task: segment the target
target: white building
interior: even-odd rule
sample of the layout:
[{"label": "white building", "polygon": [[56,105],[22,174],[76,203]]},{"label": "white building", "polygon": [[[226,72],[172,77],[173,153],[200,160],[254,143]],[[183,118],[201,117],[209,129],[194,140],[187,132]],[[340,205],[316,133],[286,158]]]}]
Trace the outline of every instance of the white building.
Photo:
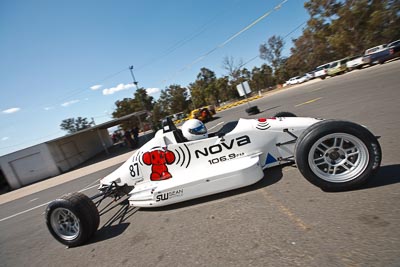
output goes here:
[{"label": "white building", "polygon": [[107,148],[113,145],[107,129],[120,124],[124,121],[132,120],[133,117],[143,115],[143,112],[137,112],[84,130],[58,138],[5,155],[0,157],[0,174],[7,182],[11,189],[16,189],[47,178],[53,177],[68,171],[91,158],[104,150],[108,153]]}]

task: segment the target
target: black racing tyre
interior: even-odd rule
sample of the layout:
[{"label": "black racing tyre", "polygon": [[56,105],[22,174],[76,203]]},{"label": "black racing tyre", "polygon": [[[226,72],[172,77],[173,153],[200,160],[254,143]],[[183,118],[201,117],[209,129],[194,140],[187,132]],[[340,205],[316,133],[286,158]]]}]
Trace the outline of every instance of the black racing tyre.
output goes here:
[{"label": "black racing tyre", "polygon": [[206,120],[207,122],[212,120],[212,116],[210,111],[208,110],[205,112],[207,113]]},{"label": "black racing tyre", "polygon": [[74,198],[76,202],[85,205],[85,209],[90,213],[90,216],[92,220],[93,226],[93,233],[97,230],[100,222],[100,216],[98,210],[96,206],[90,198],[84,194],[79,192],[73,192],[75,193],[68,194],[61,197],[63,199],[69,198],[70,199]]},{"label": "black racing tyre", "polygon": [[72,193],[64,196],[51,202],[48,206],[45,214],[46,224],[52,236],[61,243],[70,247],[74,247],[79,246],[87,242],[93,235],[97,229],[100,221],[97,209],[92,200],[82,193]]},{"label": "black racing tyre", "polygon": [[281,112],[279,112],[274,115],[274,117],[297,117],[294,113],[283,111]]},{"label": "black racing tyre", "polygon": [[376,137],[368,130],[362,126],[348,121],[326,120],[317,123],[306,129],[299,137],[296,143],[295,150],[295,158],[297,166],[304,177],[313,184],[326,191],[343,191],[355,189],[365,183],[378,170],[382,158],[380,145]]},{"label": "black racing tyre", "polygon": [[260,112],[258,108],[258,106],[252,106],[248,108],[247,107],[246,111],[248,114],[249,115],[255,115],[259,113],[260,113]]}]

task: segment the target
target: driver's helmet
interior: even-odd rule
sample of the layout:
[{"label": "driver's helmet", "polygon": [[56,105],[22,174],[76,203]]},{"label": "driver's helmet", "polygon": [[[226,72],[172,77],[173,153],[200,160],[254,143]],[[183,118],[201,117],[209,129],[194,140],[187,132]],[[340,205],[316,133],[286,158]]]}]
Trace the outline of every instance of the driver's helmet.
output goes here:
[{"label": "driver's helmet", "polygon": [[208,137],[207,129],[203,123],[200,120],[196,119],[191,119],[187,121],[182,125],[182,132],[185,138],[190,141],[203,139]]}]

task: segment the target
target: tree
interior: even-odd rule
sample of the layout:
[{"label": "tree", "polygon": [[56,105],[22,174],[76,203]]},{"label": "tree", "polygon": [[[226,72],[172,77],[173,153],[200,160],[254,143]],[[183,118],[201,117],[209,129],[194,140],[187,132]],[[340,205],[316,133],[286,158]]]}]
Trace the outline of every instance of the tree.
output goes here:
[{"label": "tree", "polygon": [[232,81],[236,81],[239,78],[240,74],[241,67],[243,66],[243,61],[240,59],[236,64],[233,56],[229,57],[227,56],[223,58],[222,67],[224,69],[228,71],[229,76],[230,76]]},{"label": "tree", "polygon": [[281,64],[283,59],[282,55],[282,51],[284,44],[283,38],[279,36],[274,35],[268,39],[268,43],[261,44],[259,50],[260,54],[260,58],[261,58],[268,61],[271,65],[274,71],[276,71]]},{"label": "tree", "polygon": [[[235,87],[230,83],[229,78],[228,76],[224,76],[219,78],[214,82],[215,90],[215,96],[217,100],[217,105],[218,105],[222,102],[224,102],[234,98],[238,98],[239,96],[237,91]],[[216,94],[217,92],[218,94],[217,96]]]},{"label": "tree", "polygon": [[256,67],[252,68],[251,74],[250,87],[256,90],[259,90],[267,88],[274,85],[274,78],[272,72],[272,68],[266,64],[263,64],[260,68]]},{"label": "tree", "polygon": [[171,112],[170,107],[171,99],[171,95],[167,92],[166,88],[165,90],[161,90],[160,96],[157,102],[158,103],[156,103],[160,110],[162,112],[165,114],[170,114]]},{"label": "tree", "polygon": [[[116,109],[112,114],[113,118],[119,118],[136,112],[145,110],[150,111],[153,109],[154,102],[152,97],[147,95],[147,91],[143,88],[139,88],[135,93],[133,98],[125,98],[122,100],[115,101]],[[139,120],[136,116],[130,121],[122,123],[122,128],[126,130],[131,129],[135,127],[140,126]],[[143,115],[139,118],[142,122],[146,120],[147,115]]]},{"label": "tree", "polygon": [[284,42],[282,37],[274,35],[268,39],[268,43],[261,44],[259,49],[260,55],[260,57],[270,63],[273,69],[274,75],[279,83],[282,81],[282,78],[277,71],[281,66],[283,62],[282,50],[284,46]]},{"label": "tree", "polygon": [[168,92],[171,96],[171,104],[170,109],[172,113],[185,112],[189,110],[189,104],[188,97],[189,97],[187,89],[178,85],[174,84],[176,85],[170,85],[168,89],[167,90]]},{"label": "tree", "polygon": [[168,115],[166,112],[164,112],[159,101],[157,101],[153,106],[151,121],[153,130],[158,130],[160,127],[160,121]]},{"label": "tree", "polygon": [[134,96],[135,107],[136,111],[142,110],[146,110],[148,111],[152,110],[154,102],[154,101],[153,97],[149,96],[144,88],[140,88],[135,91]]},{"label": "tree", "polygon": [[212,103],[216,104],[218,100],[217,96],[218,94],[215,86],[216,76],[214,72],[206,68],[201,68],[200,72],[197,76],[196,82],[189,84],[189,89],[191,93],[191,98],[193,105],[197,108]]},{"label": "tree", "polygon": [[93,122],[88,122],[87,118],[78,117],[76,118],[70,118],[63,120],[60,126],[61,129],[68,132],[69,134],[74,133],[80,131],[84,129],[90,128],[92,126]]},{"label": "tree", "polygon": [[187,112],[189,109],[188,92],[186,88],[180,86],[175,84],[176,85],[171,85],[167,88],[161,92],[159,101],[158,102],[160,106],[160,107],[165,113],[170,115],[175,113],[182,112]]},{"label": "tree", "polygon": [[400,1],[396,0],[346,0],[342,1],[336,0],[311,0],[303,4],[310,15],[307,25],[300,37],[294,40],[294,46],[291,50],[291,55],[285,65],[285,70],[289,75],[294,76],[313,70],[318,66],[341,58],[353,55],[361,54],[367,49],[371,47],[389,42],[400,38],[400,31],[397,29],[400,24]]},{"label": "tree", "polygon": [[367,48],[398,39],[400,36],[399,29],[400,15],[399,10],[400,6],[400,2],[388,0],[374,1],[361,0],[357,1],[345,1],[337,11],[337,18],[332,21],[330,26],[332,34],[328,38],[337,55],[341,57],[351,54],[360,54]]}]

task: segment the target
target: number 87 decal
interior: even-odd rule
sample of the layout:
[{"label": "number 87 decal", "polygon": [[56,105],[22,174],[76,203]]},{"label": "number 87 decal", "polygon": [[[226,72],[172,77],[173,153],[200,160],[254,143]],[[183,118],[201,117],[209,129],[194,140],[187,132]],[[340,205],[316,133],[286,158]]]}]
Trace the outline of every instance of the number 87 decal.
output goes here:
[{"label": "number 87 decal", "polygon": [[139,168],[139,164],[136,162],[134,163],[129,166],[130,174],[133,177],[140,176]]}]

